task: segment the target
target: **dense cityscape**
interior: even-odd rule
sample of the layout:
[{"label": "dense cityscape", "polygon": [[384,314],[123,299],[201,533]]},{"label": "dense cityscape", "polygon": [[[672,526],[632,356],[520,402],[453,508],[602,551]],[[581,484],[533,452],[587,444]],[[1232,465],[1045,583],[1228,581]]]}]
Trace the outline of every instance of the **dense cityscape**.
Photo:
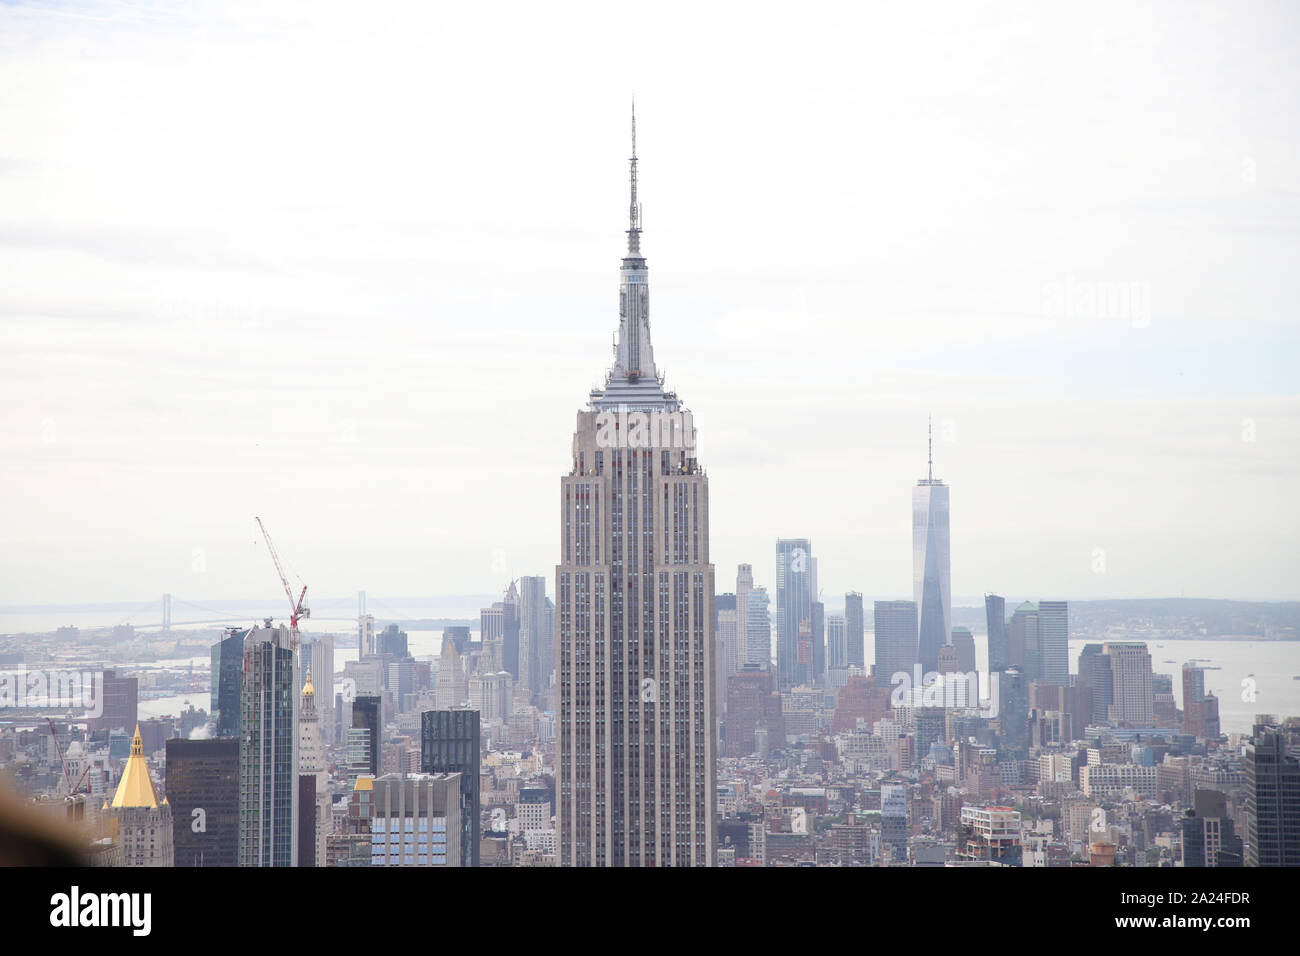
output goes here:
[{"label": "dense cityscape", "polygon": [[[1210,687],[1222,665],[1175,649],[1180,642],[1220,638],[1278,647],[1296,671],[1296,606],[1208,602],[1070,602],[1046,596],[1017,603],[987,592],[982,608],[952,607],[950,497],[932,453],[912,491],[912,599],[869,601],[858,591],[828,600],[818,584],[818,556],[810,538],[776,538],[773,564],[742,564],[718,582],[710,548],[710,480],[696,453],[695,424],[686,403],[667,387],[652,350],[633,114],[628,222],[613,365],[577,417],[569,472],[561,477],[555,573],[517,577],[472,621],[443,622],[437,646],[412,647],[416,630],[374,614],[358,594],[356,629],[311,630],[306,584],[291,583],[268,529],[256,519],[289,611],[226,629],[174,623],[172,595],[164,596],[161,626],[14,634],[0,639],[5,711],[0,717],[0,763],[28,812],[66,822],[77,835],[76,859],[100,867],[1223,867],[1300,865],[1300,715],[1257,713],[1248,726],[1224,727],[1223,700]],[[188,707],[146,716],[151,699],[184,697]],[[1240,683],[1243,704],[1254,702],[1254,673]],[[990,568],[986,587],[1011,587]]]},{"label": "dense cityscape", "polygon": [[[0,884],[15,951],[90,945],[500,948],[703,944],[764,954],[809,948],[1108,945],[1107,937],[1216,951],[1294,936],[1287,868],[1300,867],[1300,274],[1300,6],[1272,1],[1043,4],[1034,0],[665,4],[284,0],[10,0],[0,6]],[[741,870],[769,869],[747,895]]]}]

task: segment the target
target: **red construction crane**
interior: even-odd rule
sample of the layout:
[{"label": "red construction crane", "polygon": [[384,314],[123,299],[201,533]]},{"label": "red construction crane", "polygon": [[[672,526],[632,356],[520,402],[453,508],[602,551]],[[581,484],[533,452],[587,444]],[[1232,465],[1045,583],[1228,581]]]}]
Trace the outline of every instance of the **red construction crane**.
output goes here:
[{"label": "red construction crane", "polygon": [[68,764],[59,740],[53,719],[46,717],[61,765],[68,798],[74,796],[81,788],[91,768],[89,763],[78,781],[74,784],[71,779]]},{"label": "red construction crane", "polygon": [[259,516],[255,518],[264,536],[269,551],[289,601],[291,609],[291,642],[293,650],[297,651],[299,644],[299,635],[298,624],[299,620],[310,616],[310,609],[305,603],[305,597],[308,586],[303,585],[301,593],[296,601],[271,538]]}]

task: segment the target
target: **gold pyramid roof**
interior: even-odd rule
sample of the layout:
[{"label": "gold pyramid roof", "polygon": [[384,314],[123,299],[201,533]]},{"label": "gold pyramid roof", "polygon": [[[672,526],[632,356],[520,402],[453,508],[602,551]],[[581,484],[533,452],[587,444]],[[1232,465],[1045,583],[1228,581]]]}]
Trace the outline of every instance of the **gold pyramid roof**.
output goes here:
[{"label": "gold pyramid roof", "polygon": [[135,807],[158,808],[157,796],[143,752],[143,743],[138,723],[133,738],[130,753],[122,776],[112,801],[112,808]]}]

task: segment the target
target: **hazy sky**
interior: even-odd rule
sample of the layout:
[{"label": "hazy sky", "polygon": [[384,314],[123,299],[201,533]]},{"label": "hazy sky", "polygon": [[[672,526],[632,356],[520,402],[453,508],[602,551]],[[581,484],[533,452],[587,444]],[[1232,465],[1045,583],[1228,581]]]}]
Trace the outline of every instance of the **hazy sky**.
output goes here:
[{"label": "hazy sky", "polygon": [[710,484],[717,590],[732,590],[738,561],[772,586],[775,537],[810,536],[829,604],[851,588],[873,596],[911,596],[910,488],[924,473],[926,415],[934,415],[936,474],[952,485],[953,595],[1300,597],[1300,326],[1300,14],[1292,3],[1037,5],[937,5],[221,3],[4,4],[0,22],[0,604],[277,595],[254,515],[317,595],[491,593],[519,574],[553,574],[559,551],[559,476],[567,469],[575,414],[609,363],[626,215],[629,98],[636,96],[655,358],[694,413]]}]

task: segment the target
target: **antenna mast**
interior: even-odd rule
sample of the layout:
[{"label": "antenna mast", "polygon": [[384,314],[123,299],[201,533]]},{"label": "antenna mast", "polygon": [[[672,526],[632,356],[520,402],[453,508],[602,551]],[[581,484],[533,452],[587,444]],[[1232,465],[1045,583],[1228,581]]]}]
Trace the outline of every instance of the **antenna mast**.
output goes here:
[{"label": "antenna mast", "polygon": [[641,229],[640,220],[640,207],[637,197],[637,167],[636,142],[635,103],[633,98],[632,105],[631,128],[632,152],[630,159],[630,196],[628,242],[628,257],[640,257],[639,241]]},{"label": "antenna mast", "polygon": [[932,420],[930,416],[927,416],[928,455],[928,480],[932,482],[933,478],[932,436]]}]

